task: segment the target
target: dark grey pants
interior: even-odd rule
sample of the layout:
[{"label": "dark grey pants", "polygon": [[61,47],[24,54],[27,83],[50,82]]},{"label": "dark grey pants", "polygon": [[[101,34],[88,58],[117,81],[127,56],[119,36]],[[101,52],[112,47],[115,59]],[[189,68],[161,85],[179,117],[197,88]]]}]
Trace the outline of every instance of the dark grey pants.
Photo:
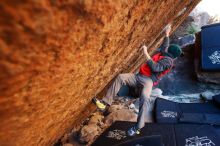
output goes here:
[{"label": "dark grey pants", "polygon": [[104,102],[110,105],[111,105],[120,89],[123,85],[127,85],[132,87],[136,87],[138,84],[142,84],[143,86],[143,87],[140,98],[139,112],[137,122],[137,128],[143,128],[145,124],[145,115],[148,114],[148,110],[151,105],[152,107],[151,102],[150,95],[152,90],[153,84],[153,82],[151,78],[146,77],[129,73],[127,74],[119,74],[113,83],[108,90],[106,95],[103,99]]}]

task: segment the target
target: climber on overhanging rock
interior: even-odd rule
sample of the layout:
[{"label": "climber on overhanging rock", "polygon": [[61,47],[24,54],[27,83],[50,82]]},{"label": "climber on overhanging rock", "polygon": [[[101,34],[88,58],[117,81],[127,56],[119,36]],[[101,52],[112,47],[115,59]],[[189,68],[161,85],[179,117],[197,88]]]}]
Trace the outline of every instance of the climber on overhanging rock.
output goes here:
[{"label": "climber on overhanging rock", "polygon": [[173,61],[182,54],[182,50],[179,46],[174,44],[170,45],[169,44],[169,37],[171,29],[171,26],[168,26],[165,30],[165,37],[163,43],[156,54],[151,57],[148,53],[148,48],[144,45],[140,48],[144,50],[143,51],[146,61],[140,68],[139,73],[135,74],[130,73],[124,74],[119,74],[118,76],[108,90],[106,95],[102,100],[96,99],[98,98],[93,98],[94,103],[96,104],[99,109],[104,110],[106,109],[106,107],[111,105],[113,101],[120,89],[123,85],[129,85],[127,86],[137,87],[141,86],[142,88],[140,96],[140,103],[138,117],[136,125],[130,128],[127,132],[129,136],[133,136],[137,134],[140,134],[141,128],[143,128],[145,124],[145,118],[144,120],[145,115],[148,111],[148,108],[150,104],[150,97],[151,91],[153,86],[157,84],[161,77],[168,73],[172,68],[173,66]]}]

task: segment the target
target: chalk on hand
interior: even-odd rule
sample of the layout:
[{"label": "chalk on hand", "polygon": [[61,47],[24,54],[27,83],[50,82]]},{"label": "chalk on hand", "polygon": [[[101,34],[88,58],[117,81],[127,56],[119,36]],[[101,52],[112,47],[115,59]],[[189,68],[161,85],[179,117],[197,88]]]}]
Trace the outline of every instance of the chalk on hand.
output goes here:
[{"label": "chalk on hand", "polygon": [[171,26],[173,25],[169,24],[164,28],[164,31],[168,29],[171,29]]}]

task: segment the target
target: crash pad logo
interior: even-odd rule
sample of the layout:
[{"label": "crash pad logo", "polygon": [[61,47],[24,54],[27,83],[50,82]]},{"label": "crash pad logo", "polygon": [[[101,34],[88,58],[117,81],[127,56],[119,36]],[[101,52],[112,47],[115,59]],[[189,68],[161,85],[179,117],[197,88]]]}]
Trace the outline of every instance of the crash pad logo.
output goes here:
[{"label": "crash pad logo", "polygon": [[174,118],[177,117],[177,112],[169,111],[162,111],[161,113],[162,117],[170,118]]},{"label": "crash pad logo", "polygon": [[206,137],[208,136],[200,137],[200,138],[197,136],[189,138],[188,139],[187,137],[185,146],[215,146],[215,145],[211,140]]},{"label": "crash pad logo", "polygon": [[216,51],[214,52],[213,53],[213,54],[209,56],[208,56],[212,63],[213,64],[220,64],[220,51]]},{"label": "crash pad logo", "polygon": [[126,138],[126,132],[121,130],[116,129],[112,131],[109,131],[107,137],[110,138],[114,139],[119,140]]}]

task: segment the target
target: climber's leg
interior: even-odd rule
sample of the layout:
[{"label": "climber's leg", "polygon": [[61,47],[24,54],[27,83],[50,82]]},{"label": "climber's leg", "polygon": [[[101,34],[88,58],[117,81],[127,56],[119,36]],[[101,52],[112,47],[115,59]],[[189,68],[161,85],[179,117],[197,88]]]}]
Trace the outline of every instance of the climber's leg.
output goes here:
[{"label": "climber's leg", "polygon": [[149,109],[151,103],[150,96],[152,89],[153,85],[153,81],[149,78],[149,80],[147,80],[142,91],[140,99],[139,108],[139,112],[137,122],[137,128],[140,129],[144,127],[145,121],[145,116],[147,113]]},{"label": "climber's leg", "polygon": [[128,73],[126,74],[119,74],[116,78],[115,80],[110,87],[107,92],[106,96],[102,99],[106,104],[111,105],[113,101],[115,96],[116,96],[120,89],[123,85],[127,85],[132,87],[136,86],[137,82],[135,74]]},{"label": "climber's leg", "polygon": [[145,116],[147,113],[149,109],[148,109],[151,105],[150,96],[152,89],[153,85],[153,81],[149,78],[146,79],[143,89],[142,88],[142,92],[140,98],[139,108],[139,112],[137,120],[137,122],[136,126],[133,127],[128,130],[128,134],[129,136],[133,136],[140,133],[140,129],[144,127],[145,123]]}]

